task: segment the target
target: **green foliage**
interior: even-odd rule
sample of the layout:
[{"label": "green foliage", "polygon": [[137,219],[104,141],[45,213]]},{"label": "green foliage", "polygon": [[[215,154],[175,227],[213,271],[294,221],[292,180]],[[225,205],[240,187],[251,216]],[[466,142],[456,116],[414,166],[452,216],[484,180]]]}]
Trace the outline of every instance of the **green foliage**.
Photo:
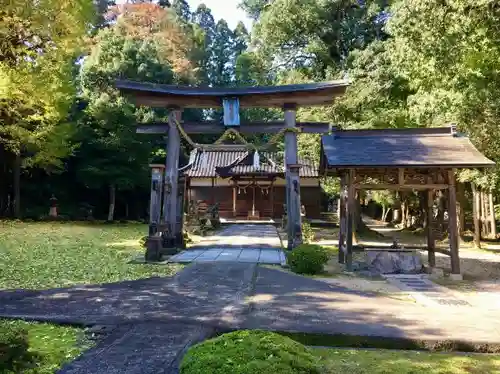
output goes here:
[{"label": "green foliage", "polygon": [[0,272],[0,288],[16,288],[39,289],[68,286],[76,284],[90,284],[139,279],[154,276],[169,276],[181,268],[177,266],[158,267],[154,265],[134,264],[129,261],[145,253],[139,241],[147,230],[147,226],[143,224],[131,224],[109,225],[85,223],[26,223],[6,221],[0,223],[0,258],[2,258],[2,272]]},{"label": "green foliage", "polygon": [[13,373],[40,374],[45,374],[53,373],[59,369],[64,363],[76,357],[85,349],[89,347],[88,343],[81,340],[79,346],[77,346],[77,341],[82,331],[75,328],[58,326],[47,324],[28,323],[21,321],[4,321],[0,320],[0,372],[7,374]]},{"label": "green foliage", "polygon": [[[409,112],[413,121],[420,126],[441,126],[450,122],[457,123],[459,130],[466,132],[471,138],[476,146],[489,157],[496,161],[500,160],[500,143],[498,128],[500,108],[500,79],[497,72],[500,68],[500,33],[497,26],[500,19],[497,3],[490,0],[474,3],[464,0],[455,0],[444,3],[426,0],[421,2],[401,1],[394,4],[388,26],[388,30],[393,40],[391,54],[394,67],[407,77],[413,93],[408,99]],[[497,178],[490,178],[489,186],[494,186]]]},{"label": "green foliage", "polygon": [[303,242],[307,244],[308,244],[315,240],[314,239],[315,237],[314,232],[309,222],[303,222],[302,225],[302,234]]},{"label": "green foliage", "polygon": [[362,49],[374,39],[383,37],[383,23],[378,20],[381,11],[387,8],[387,1],[372,1],[367,4],[349,1],[335,0],[322,1],[308,0],[278,0],[270,2],[266,1],[246,0],[243,5],[252,16],[259,15],[259,21],[254,27],[254,40],[261,53],[275,57],[275,67],[281,69],[297,68],[302,71],[308,71],[310,78],[323,79],[332,71],[338,71],[351,51],[355,49]]},{"label": "green foliage", "polygon": [[309,244],[302,244],[290,252],[287,256],[287,262],[293,272],[301,274],[317,274],[323,271],[324,265],[328,262],[329,258],[328,250],[322,246]]},{"label": "green foliage", "polygon": [[182,360],[180,374],[252,374],[256,373],[267,374],[320,374],[319,363],[310,350],[301,344],[289,338],[275,333],[257,330],[253,331],[245,330],[225,334],[201,343],[190,348]]},{"label": "green foliage", "polygon": [[92,0],[66,1],[43,0],[39,2],[29,2],[21,4],[10,1],[0,1],[0,60],[0,147],[4,147],[9,153],[21,154],[24,166],[36,165],[48,169],[52,166],[62,167],[61,159],[71,153],[73,147],[67,142],[71,134],[71,128],[66,122],[68,114],[75,98],[74,61],[85,45],[85,37],[94,16]]}]

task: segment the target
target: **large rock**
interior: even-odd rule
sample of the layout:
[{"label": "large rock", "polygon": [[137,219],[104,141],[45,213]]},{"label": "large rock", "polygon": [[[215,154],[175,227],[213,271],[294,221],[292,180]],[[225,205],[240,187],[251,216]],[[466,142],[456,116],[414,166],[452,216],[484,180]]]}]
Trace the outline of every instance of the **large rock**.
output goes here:
[{"label": "large rock", "polygon": [[401,251],[376,251],[371,250],[367,252],[367,262],[369,269],[377,272],[381,274],[411,274],[420,273],[422,269],[422,262],[419,254],[415,252]]}]

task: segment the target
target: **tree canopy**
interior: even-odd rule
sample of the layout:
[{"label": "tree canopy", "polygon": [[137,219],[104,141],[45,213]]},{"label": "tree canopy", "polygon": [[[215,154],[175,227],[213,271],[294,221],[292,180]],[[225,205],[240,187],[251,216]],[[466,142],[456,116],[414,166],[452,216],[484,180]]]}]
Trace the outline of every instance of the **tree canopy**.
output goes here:
[{"label": "tree canopy", "polygon": [[[500,138],[497,124],[500,116],[499,39],[500,6],[493,0],[474,2],[463,0],[436,1],[390,0],[356,1],[350,0],[242,0],[240,5],[254,22],[249,31],[241,21],[233,30],[226,20],[215,19],[210,8],[203,4],[192,10],[186,0],[158,1],[132,1],[118,5],[108,0],[88,0],[66,1],[42,0],[21,5],[4,0],[0,9],[0,139],[0,214],[18,214],[21,191],[35,200],[46,196],[48,192],[34,191],[27,182],[34,180],[50,180],[54,189],[64,195],[68,180],[74,177],[83,200],[93,200],[93,196],[109,199],[109,186],[116,188],[118,201],[129,194],[147,195],[147,164],[164,154],[163,139],[134,134],[134,124],[139,121],[164,119],[168,111],[136,108],[118,95],[111,84],[117,77],[150,82],[213,86],[245,86],[308,82],[344,78],[352,82],[346,94],[325,108],[303,108],[298,113],[298,119],[330,122],[342,128],[391,128],[444,126],[454,121],[491,160],[500,161]],[[460,173],[460,179],[496,189],[498,170],[483,174],[476,171]],[[300,154],[319,161],[319,136],[299,135]],[[279,110],[250,109],[242,112],[243,120],[274,120],[283,116]],[[185,117],[191,119],[218,119],[221,111],[186,110]],[[339,187],[335,180],[323,185],[330,195]],[[199,135],[201,143],[212,141],[213,136]],[[386,195],[375,196],[377,200],[388,206]],[[265,134],[250,141],[265,141],[269,137]]]}]

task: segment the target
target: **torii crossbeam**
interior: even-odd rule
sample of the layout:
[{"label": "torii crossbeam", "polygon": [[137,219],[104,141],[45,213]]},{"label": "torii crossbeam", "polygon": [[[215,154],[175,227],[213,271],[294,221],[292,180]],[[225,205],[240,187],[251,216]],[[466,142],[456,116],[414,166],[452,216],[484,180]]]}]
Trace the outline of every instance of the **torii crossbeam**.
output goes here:
[{"label": "torii crossbeam", "polygon": [[[161,220],[165,225],[165,234],[171,237],[170,246],[179,246],[182,241],[182,204],[179,204],[178,193],[180,138],[180,130],[187,134],[207,134],[222,133],[229,128],[234,128],[244,134],[266,133],[275,134],[283,132],[285,139],[286,187],[286,201],[288,221],[288,241],[290,250],[301,242],[301,218],[300,185],[297,143],[297,132],[312,133],[328,133],[330,129],[329,123],[313,122],[296,122],[296,110],[300,107],[330,105],[336,97],[343,95],[349,83],[345,80],[317,83],[258,87],[224,88],[208,88],[165,85],[121,80],[116,82],[116,87],[137,105],[172,109],[168,123],[158,123],[139,125],[137,133],[160,134],[168,134],[167,151],[163,190],[163,221],[161,217],[161,208],[157,206],[162,199],[158,181],[160,171],[156,164],[153,173],[150,221],[150,236],[157,234],[151,225],[159,225]],[[284,112],[284,122],[270,122],[240,123],[240,109],[256,107],[265,108],[281,108]],[[208,122],[182,122],[181,116],[183,108],[220,108],[224,108],[224,123]],[[163,250],[149,248],[146,254],[148,260],[160,260]]]}]

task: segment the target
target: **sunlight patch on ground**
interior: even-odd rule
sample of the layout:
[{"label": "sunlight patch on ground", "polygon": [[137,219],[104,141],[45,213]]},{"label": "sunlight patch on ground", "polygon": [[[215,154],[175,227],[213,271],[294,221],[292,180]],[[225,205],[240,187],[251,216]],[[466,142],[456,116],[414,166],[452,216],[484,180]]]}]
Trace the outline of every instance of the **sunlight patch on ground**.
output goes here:
[{"label": "sunlight patch on ground", "polygon": [[122,242],[107,243],[106,246],[111,247],[131,247],[135,248],[140,247],[140,243],[139,240],[133,239],[129,239],[131,240],[120,241]]}]

